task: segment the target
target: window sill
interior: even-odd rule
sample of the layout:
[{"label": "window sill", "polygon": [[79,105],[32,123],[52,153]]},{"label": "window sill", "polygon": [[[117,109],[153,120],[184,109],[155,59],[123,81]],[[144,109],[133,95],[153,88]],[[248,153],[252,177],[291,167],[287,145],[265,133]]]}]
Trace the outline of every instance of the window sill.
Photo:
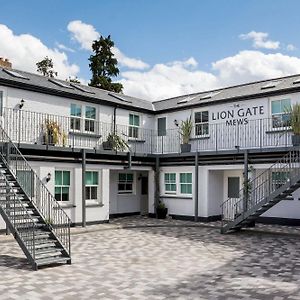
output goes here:
[{"label": "window sill", "polygon": [[95,202],[87,202],[86,205],[87,208],[98,207],[102,207],[105,205],[103,203]]},{"label": "window sill", "polygon": [[68,203],[62,203],[58,202],[62,209],[63,208],[76,208],[76,205]]},{"label": "window sill", "polygon": [[69,135],[71,135],[83,137],[92,137],[98,139],[102,137],[103,136],[95,133],[91,133],[85,132],[85,133],[73,131],[69,131]]},{"label": "window sill", "polygon": [[140,139],[129,138],[128,141],[130,143],[144,143],[147,141]]},{"label": "window sill", "polygon": [[191,200],[194,198],[191,196],[187,196],[171,195],[161,195],[160,198],[176,199],[184,199]]},{"label": "window sill", "polygon": [[195,140],[201,140],[210,139],[210,135],[204,135],[202,136],[197,136],[189,139],[192,141]]}]

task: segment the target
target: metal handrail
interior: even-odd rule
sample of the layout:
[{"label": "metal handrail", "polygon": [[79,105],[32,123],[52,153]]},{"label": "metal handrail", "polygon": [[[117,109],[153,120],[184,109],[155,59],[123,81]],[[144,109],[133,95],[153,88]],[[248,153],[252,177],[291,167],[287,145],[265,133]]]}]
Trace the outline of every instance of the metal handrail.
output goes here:
[{"label": "metal handrail", "polygon": [[[284,185],[290,182],[300,174],[299,166],[300,160],[300,152],[298,149],[292,150],[285,155],[279,160],[267,169],[247,183],[250,188],[247,193],[244,186],[239,192],[239,198],[229,198],[221,204],[222,214],[222,220],[223,224],[234,220],[242,214],[246,212],[256,205],[264,201],[269,196]],[[277,180],[273,180],[272,173],[277,173],[281,177]]]},{"label": "metal handrail", "polygon": [[[0,124],[1,143],[0,152],[2,154],[3,160],[11,172],[14,176],[28,198],[35,206],[44,220],[52,230],[53,233],[62,245],[67,253],[70,253],[71,248],[70,241],[70,232],[71,220],[42,181],[16,146],[4,130]],[[9,160],[6,160],[5,151],[8,151],[9,156]],[[8,147],[8,150],[3,148]]]}]

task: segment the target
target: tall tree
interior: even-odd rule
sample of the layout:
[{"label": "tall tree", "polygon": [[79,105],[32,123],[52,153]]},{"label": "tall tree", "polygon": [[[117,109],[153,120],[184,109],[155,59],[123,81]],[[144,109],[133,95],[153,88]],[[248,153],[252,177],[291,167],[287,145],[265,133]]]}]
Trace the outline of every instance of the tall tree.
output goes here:
[{"label": "tall tree", "polygon": [[37,68],[37,72],[41,73],[43,76],[50,77],[52,78],[57,76],[58,74],[54,69],[53,70],[54,66],[52,59],[47,56],[44,59],[39,62],[36,63]]},{"label": "tall tree", "polygon": [[112,77],[118,76],[119,72],[117,65],[117,60],[112,52],[112,48],[114,47],[114,43],[109,35],[107,38],[101,36],[99,40],[95,40],[92,45],[92,47],[94,54],[91,55],[89,59],[90,63],[89,66],[92,73],[92,78],[89,85],[95,87],[119,93],[122,92],[123,86],[121,83],[116,83],[112,82]]}]

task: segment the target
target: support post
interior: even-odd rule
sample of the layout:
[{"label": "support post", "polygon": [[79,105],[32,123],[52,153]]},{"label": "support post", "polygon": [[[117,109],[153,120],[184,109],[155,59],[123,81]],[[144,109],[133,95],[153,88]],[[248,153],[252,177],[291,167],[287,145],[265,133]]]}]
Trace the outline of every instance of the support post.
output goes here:
[{"label": "support post", "polygon": [[154,206],[154,213],[157,219],[157,208],[159,201],[160,195],[159,184],[160,179],[159,177],[160,173],[159,166],[160,165],[159,158],[160,157],[156,156],[155,167],[155,189]]},{"label": "support post", "polygon": [[247,211],[249,191],[248,180],[248,150],[245,150],[244,155],[244,165],[243,180],[244,184],[243,185],[243,212],[245,213]]},{"label": "support post", "polygon": [[86,150],[84,149],[82,149],[82,227],[86,227],[86,179]]},{"label": "support post", "polygon": [[195,193],[194,196],[195,205],[194,220],[196,222],[198,222],[198,186],[199,170],[198,165],[199,167],[198,154],[198,150],[195,155],[195,172],[194,193]]}]

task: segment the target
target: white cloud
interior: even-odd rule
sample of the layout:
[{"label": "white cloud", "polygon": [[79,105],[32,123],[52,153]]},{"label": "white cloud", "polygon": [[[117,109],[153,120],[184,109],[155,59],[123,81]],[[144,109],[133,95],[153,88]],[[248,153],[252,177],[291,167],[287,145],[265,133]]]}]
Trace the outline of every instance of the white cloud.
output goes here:
[{"label": "white cloud", "polygon": [[72,34],[72,39],[79,43],[82,49],[89,50],[91,50],[92,44],[93,41],[99,39],[100,35],[92,25],[84,23],[80,20],[76,20],[69,22],[69,23],[67,27],[68,31]]},{"label": "white cloud", "polygon": [[270,54],[266,54],[259,51],[247,50],[249,51],[242,51],[233,56],[218,60],[212,63],[212,71],[203,71],[187,66],[186,61],[163,64],[156,64],[149,70],[145,71],[121,72],[122,79],[120,81],[124,86],[124,93],[130,95],[147,99],[152,101],[179,95],[196,92],[258,80],[267,79],[299,73],[300,73],[300,58],[281,54],[282,53]]},{"label": "white cloud", "polygon": [[56,46],[61,50],[74,53],[76,51],[73,49],[68,47],[63,44],[56,42]]},{"label": "white cloud", "polygon": [[286,48],[287,48],[288,51],[293,51],[297,49],[293,44],[288,44]]},{"label": "white cloud", "polygon": [[268,39],[269,34],[268,33],[252,31],[246,34],[241,34],[239,37],[243,40],[252,40],[253,42],[253,44],[252,44],[254,48],[275,49],[278,49],[280,46],[280,42],[278,41],[273,41]]},{"label": "white cloud", "polygon": [[[72,39],[79,43],[82,49],[91,51],[92,44],[94,40],[99,39],[100,35],[92,25],[84,23],[80,20],[75,20],[68,23],[67,30],[71,33]],[[120,50],[115,46],[112,50],[120,65],[132,69],[138,69],[140,70],[148,68],[150,66],[148,64],[139,59],[131,58],[127,56]]]},{"label": "white cloud", "polygon": [[46,56],[52,58],[54,65],[55,70],[58,72],[59,78],[65,79],[71,76],[76,76],[79,71],[79,67],[75,64],[70,64],[67,55],[63,52],[61,52],[57,49],[53,49],[49,48],[39,39],[29,34],[25,34],[15,35],[12,30],[7,27],[6,25],[0,24],[0,41],[6,41],[0,43],[0,52],[1,56],[9,59],[12,63],[14,68],[24,70],[31,72],[36,72],[36,62],[40,61]]}]

